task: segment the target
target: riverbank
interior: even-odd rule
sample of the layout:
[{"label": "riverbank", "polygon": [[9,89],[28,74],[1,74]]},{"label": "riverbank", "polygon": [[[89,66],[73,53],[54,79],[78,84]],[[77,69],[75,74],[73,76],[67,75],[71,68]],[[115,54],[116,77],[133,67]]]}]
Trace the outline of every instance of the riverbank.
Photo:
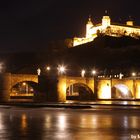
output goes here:
[{"label": "riverbank", "polygon": [[106,100],[102,100],[100,101],[87,102],[83,101],[85,102],[73,101],[69,101],[62,103],[64,102],[49,102],[41,103],[25,102],[14,102],[4,103],[0,103],[0,106],[11,106],[22,107],[37,108],[41,107],[60,108],[67,108],[80,109],[93,108],[97,106],[103,107],[112,106],[121,107],[119,108],[124,107],[140,107],[140,101],[123,101],[119,100],[115,101]]}]

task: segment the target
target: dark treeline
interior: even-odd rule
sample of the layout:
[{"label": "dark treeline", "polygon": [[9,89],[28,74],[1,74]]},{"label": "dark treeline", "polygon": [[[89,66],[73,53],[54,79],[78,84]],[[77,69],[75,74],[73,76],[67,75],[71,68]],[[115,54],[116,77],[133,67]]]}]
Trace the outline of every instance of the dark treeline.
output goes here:
[{"label": "dark treeline", "polygon": [[139,70],[140,66],[139,59],[140,61],[140,39],[136,39],[129,37],[118,37],[101,36],[99,37],[98,37],[92,42],[86,44],[71,48],[66,47],[69,42],[70,45],[71,41],[72,40],[62,41],[56,41],[58,42],[53,41],[48,44],[45,48],[37,51],[31,52],[19,52],[5,53],[1,53],[1,61],[5,61],[4,62],[6,66],[6,71],[8,72],[19,73],[36,73],[36,70],[38,67],[43,68],[47,65],[52,65],[53,67],[57,67],[57,64],[65,64],[71,69],[73,69],[73,71],[77,71],[81,69],[82,68],[86,68],[90,69],[94,67],[101,69],[115,70],[116,69],[121,71],[122,70],[126,71],[134,69]]}]

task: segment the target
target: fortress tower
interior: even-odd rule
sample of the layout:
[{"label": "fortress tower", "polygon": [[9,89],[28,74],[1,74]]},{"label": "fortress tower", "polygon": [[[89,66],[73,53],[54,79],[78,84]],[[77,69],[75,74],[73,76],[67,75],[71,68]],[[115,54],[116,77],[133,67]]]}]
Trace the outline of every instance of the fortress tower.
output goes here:
[{"label": "fortress tower", "polygon": [[93,24],[91,20],[91,19],[90,15],[87,23],[86,26],[86,38],[92,37],[91,36],[90,31],[93,26]]},{"label": "fortress tower", "polygon": [[102,21],[102,28],[105,29],[111,25],[111,20],[109,16],[103,16]]}]

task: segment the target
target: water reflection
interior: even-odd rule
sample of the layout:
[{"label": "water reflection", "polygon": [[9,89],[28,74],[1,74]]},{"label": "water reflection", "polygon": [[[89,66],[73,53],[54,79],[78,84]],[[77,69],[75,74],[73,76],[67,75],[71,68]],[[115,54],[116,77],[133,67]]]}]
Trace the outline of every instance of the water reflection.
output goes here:
[{"label": "water reflection", "polygon": [[45,126],[47,129],[51,128],[51,116],[47,115],[45,117]]},{"label": "water reflection", "polygon": [[64,131],[65,129],[67,124],[66,123],[66,116],[62,114],[59,116],[58,117],[58,125],[57,125],[59,129],[59,130]]},{"label": "water reflection", "polygon": [[45,109],[47,110],[39,109],[17,109],[10,109],[0,110],[0,140],[21,139],[34,139],[41,140],[39,139],[47,140],[45,139],[54,140],[82,140],[101,140],[99,139],[110,140],[119,139],[121,140],[130,139],[131,134],[140,134],[140,121],[139,114],[140,116],[140,111],[136,111],[120,110],[113,109],[115,110],[88,110],[58,109]]},{"label": "water reflection", "polygon": [[122,122],[123,120],[123,126],[125,129],[128,128],[128,116],[124,116]]},{"label": "water reflection", "polygon": [[27,121],[27,115],[26,114],[22,114],[21,117],[21,130],[23,134],[26,134],[27,130],[27,124],[28,126]]},{"label": "water reflection", "polygon": [[3,121],[2,113],[0,113],[0,130],[1,132],[4,128]]}]

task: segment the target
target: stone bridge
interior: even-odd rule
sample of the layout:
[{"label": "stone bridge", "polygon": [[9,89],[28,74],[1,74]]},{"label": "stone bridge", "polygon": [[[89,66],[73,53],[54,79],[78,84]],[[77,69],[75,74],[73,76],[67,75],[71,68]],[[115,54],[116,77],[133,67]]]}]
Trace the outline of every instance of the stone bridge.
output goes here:
[{"label": "stone bridge", "polygon": [[[61,77],[58,77],[56,84],[58,96],[58,100],[61,101],[66,101],[66,93],[69,86],[77,84],[82,85],[84,85],[85,88],[87,88],[91,89],[93,95],[96,95],[94,96],[98,98],[96,99],[130,99],[140,99],[140,79],[138,78],[133,78],[135,77],[121,79],[113,78],[107,78],[101,79],[91,78],[73,77],[63,76],[59,76]],[[85,94],[87,94],[86,92]]]},{"label": "stone bridge", "polygon": [[[38,91],[38,93],[33,95],[33,101],[52,101],[65,102],[69,92],[71,92],[71,88],[73,89],[74,86],[77,86],[77,88],[82,89],[86,89],[84,94],[86,94],[81,98],[85,98],[88,93],[88,92],[98,99],[140,99],[140,79],[138,78],[134,78],[116,79],[108,78],[100,79],[91,77],[89,78],[62,76],[53,77],[43,76],[34,75],[26,74],[15,74],[7,73],[5,74],[1,74],[0,77],[0,102],[7,102],[9,101],[12,87],[18,84],[18,83],[27,82],[32,82],[36,83],[39,87],[40,91]],[[81,92],[81,90],[78,91]],[[70,94],[73,95],[73,94],[74,93]]]}]

